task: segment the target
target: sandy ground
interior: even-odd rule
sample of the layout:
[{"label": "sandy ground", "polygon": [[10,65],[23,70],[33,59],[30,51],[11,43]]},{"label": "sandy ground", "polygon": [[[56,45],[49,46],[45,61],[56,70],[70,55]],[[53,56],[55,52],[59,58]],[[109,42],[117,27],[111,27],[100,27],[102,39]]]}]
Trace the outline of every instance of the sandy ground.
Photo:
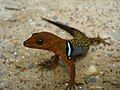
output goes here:
[{"label": "sandy ground", "polygon": [[84,85],[79,86],[79,88],[76,87],[76,90],[120,90],[120,0],[0,0],[0,90],[64,90],[67,85],[60,84],[69,79],[69,76],[65,67],[63,63],[59,66],[54,70],[49,71],[40,67],[36,67],[36,65],[51,58],[54,54],[54,53],[42,50],[29,49],[23,46],[23,42],[34,32],[40,32],[44,31],[53,33],[65,39],[72,39],[72,37],[66,32],[42,20],[41,16],[52,20],[61,22],[65,24],[76,28],[80,30],[90,37],[96,37],[98,33],[102,38],[111,37],[108,41],[111,45],[106,47],[101,44],[92,46],[88,52],[88,54],[83,58],[78,58],[76,63],[76,81],[79,82],[84,83]]}]

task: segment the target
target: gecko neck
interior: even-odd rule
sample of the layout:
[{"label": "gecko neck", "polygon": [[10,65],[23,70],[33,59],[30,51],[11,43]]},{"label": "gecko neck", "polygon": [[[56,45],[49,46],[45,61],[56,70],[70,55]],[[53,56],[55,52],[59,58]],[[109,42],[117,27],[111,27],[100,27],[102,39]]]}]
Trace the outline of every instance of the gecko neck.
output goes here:
[{"label": "gecko neck", "polygon": [[[51,51],[57,54],[59,54],[62,49],[66,48],[65,47],[65,45],[64,45],[66,42],[66,40],[62,39],[58,39],[60,40],[56,40],[53,45],[49,48],[49,51]],[[63,51],[64,51],[65,50],[63,50]]]}]

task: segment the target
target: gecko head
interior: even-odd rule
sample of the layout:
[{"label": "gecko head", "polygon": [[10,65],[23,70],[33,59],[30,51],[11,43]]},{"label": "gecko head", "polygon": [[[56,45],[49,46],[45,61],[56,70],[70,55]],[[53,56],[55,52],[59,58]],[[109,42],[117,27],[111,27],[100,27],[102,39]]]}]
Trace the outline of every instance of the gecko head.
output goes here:
[{"label": "gecko head", "polygon": [[59,37],[51,33],[47,32],[42,32],[40,33],[36,33],[32,34],[32,36],[25,41],[24,41],[23,45],[30,48],[43,49],[48,50],[54,46],[55,46],[57,40],[59,40]]}]

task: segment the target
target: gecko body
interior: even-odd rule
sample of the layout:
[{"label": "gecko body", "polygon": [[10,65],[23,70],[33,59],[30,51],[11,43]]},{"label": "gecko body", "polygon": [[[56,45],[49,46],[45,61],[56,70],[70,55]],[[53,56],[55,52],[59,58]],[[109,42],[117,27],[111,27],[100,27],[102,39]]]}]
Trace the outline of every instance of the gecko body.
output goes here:
[{"label": "gecko body", "polygon": [[95,37],[91,38],[87,37],[84,33],[72,27],[67,26],[63,24],[56,22],[43,18],[42,19],[64,30],[74,37],[73,39],[69,40],[63,39],[51,33],[47,32],[34,33],[34,34],[24,42],[24,46],[31,48],[40,49],[51,51],[55,53],[55,55],[54,59],[50,64],[52,68],[56,68],[58,64],[59,58],[60,57],[61,57],[63,61],[67,66],[68,71],[70,75],[70,80],[69,80],[67,89],[71,90],[73,88],[75,90],[75,84],[76,86],[75,77],[75,70],[74,59],[78,57],[78,56],[85,55],[89,49],[91,45],[93,45],[95,43],[99,44],[101,43],[105,44],[103,45],[110,44],[105,42],[106,39],[103,39],[98,36],[99,37]]}]

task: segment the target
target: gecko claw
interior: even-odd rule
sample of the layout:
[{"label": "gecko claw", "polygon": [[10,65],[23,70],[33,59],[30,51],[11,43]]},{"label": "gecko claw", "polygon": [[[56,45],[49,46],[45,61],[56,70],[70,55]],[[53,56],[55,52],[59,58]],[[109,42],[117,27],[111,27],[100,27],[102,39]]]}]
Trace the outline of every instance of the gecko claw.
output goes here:
[{"label": "gecko claw", "polygon": [[44,68],[48,70],[51,70],[56,68],[58,64],[58,56],[57,59],[54,55],[53,57],[52,55],[51,60],[48,60],[41,63],[38,65],[42,68]]},{"label": "gecko claw", "polygon": [[109,45],[111,44],[104,41],[110,39],[110,37],[106,38],[103,38],[105,39],[100,38],[101,43],[105,44],[104,45],[104,46],[108,45],[111,46]]},{"label": "gecko claw", "polygon": [[52,70],[53,66],[52,68],[52,61],[48,60],[48,61],[43,62],[38,65],[42,68],[44,68],[50,70]]},{"label": "gecko claw", "polygon": [[110,37],[106,38],[102,39],[104,38],[99,37],[99,34],[98,37],[96,39],[97,44],[103,43],[105,45],[103,46],[109,45],[110,47],[110,43],[106,43],[108,42],[104,41],[110,39]]},{"label": "gecko claw", "polygon": [[77,82],[73,83],[69,82],[65,82],[61,84],[69,83],[68,84],[68,86],[64,89],[67,90],[77,90],[75,89],[79,87],[76,86],[83,85],[85,84],[83,83],[75,83]]}]

